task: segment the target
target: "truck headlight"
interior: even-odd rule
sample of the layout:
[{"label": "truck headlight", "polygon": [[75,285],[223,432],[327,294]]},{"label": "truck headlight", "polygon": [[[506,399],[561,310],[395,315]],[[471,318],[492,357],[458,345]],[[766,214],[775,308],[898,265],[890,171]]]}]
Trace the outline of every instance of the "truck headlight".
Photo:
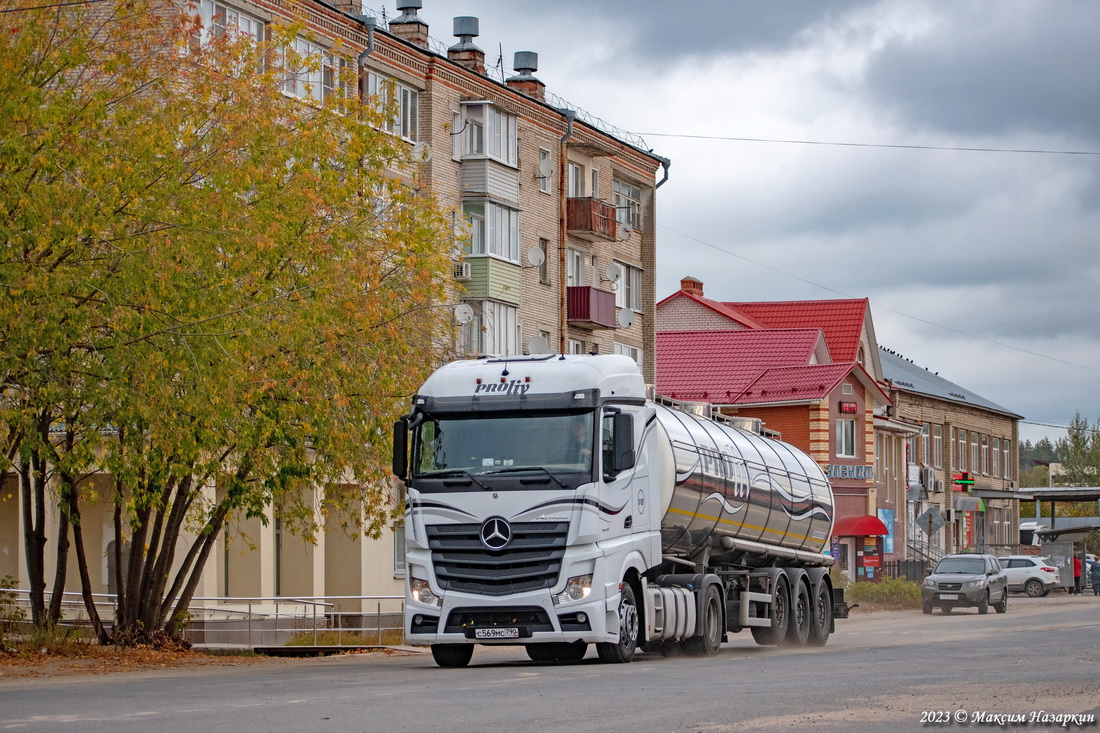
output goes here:
[{"label": "truck headlight", "polygon": [[554,603],[557,605],[585,599],[590,595],[592,583],[592,574],[586,574],[588,575],[576,576],[569,578],[563,591],[553,597]]},{"label": "truck headlight", "polygon": [[413,577],[410,580],[410,594],[413,601],[438,608],[442,608],[442,598],[434,594],[431,589],[428,581]]}]

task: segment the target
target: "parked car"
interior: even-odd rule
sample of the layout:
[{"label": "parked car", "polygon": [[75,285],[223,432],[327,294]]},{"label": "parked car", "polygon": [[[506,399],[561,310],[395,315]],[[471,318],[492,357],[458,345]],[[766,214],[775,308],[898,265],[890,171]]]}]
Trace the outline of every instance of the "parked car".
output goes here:
[{"label": "parked car", "polygon": [[935,607],[939,606],[945,615],[957,607],[977,607],[979,614],[986,614],[991,604],[999,614],[1007,612],[1008,590],[1006,574],[995,556],[987,554],[956,554],[943,557],[922,584],[922,612],[929,615]]},{"label": "parked car", "polygon": [[1046,559],[1038,556],[1022,555],[1013,555],[998,558],[1007,578],[1009,591],[1024,592],[1030,597],[1037,597],[1046,596],[1050,591],[1060,586],[1059,571]]}]

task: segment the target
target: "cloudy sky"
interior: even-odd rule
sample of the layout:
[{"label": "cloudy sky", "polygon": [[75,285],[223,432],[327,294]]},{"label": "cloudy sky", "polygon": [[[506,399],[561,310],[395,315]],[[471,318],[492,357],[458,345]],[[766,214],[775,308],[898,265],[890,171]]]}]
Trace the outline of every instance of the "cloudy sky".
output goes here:
[{"label": "cloudy sky", "polygon": [[514,51],[535,51],[548,91],[624,130],[639,134],[656,153],[671,159],[670,179],[658,195],[658,298],[673,293],[684,275],[702,279],[707,297],[728,301],[869,297],[879,343],[1024,417],[1022,438],[1057,437],[1077,409],[1091,421],[1100,418],[1100,3],[1093,0],[702,0],[688,4],[638,0],[425,0],[421,13],[433,37],[450,45],[453,16],[477,15],[488,64],[503,56],[504,73],[511,76]]}]

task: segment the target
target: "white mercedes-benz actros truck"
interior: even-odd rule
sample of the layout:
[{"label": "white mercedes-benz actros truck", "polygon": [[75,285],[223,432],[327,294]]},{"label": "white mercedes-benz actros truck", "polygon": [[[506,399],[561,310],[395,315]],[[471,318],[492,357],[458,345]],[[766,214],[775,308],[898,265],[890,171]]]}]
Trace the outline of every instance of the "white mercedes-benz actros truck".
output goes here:
[{"label": "white mercedes-benz actros truck", "polygon": [[834,606],[826,549],[832,528],[833,494],[823,471],[808,455],[786,443],[650,400],[637,365],[628,357],[542,355],[457,361],[434,371],[414,398],[411,411],[395,425],[393,470],[407,484],[405,629],[409,643],[428,646],[440,667],[467,666],[475,645],[522,645],[534,661],[579,660],[594,643],[601,661],[629,663],[638,648],[666,653],[677,648],[694,655],[715,655],[727,633],[750,629],[758,644],[824,645],[845,605]]}]

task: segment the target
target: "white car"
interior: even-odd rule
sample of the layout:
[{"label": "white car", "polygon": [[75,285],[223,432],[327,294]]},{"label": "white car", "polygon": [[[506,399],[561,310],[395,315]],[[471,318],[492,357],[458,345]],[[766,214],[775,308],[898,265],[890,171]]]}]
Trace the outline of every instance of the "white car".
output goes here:
[{"label": "white car", "polygon": [[1051,589],[1060,587],[1059,571],[1046,558],[1027,555],[1013,555],[998,558],[1007,576],[1009,591],[1022,591],[1030,597],[1039,597],[1047,595]]}]

